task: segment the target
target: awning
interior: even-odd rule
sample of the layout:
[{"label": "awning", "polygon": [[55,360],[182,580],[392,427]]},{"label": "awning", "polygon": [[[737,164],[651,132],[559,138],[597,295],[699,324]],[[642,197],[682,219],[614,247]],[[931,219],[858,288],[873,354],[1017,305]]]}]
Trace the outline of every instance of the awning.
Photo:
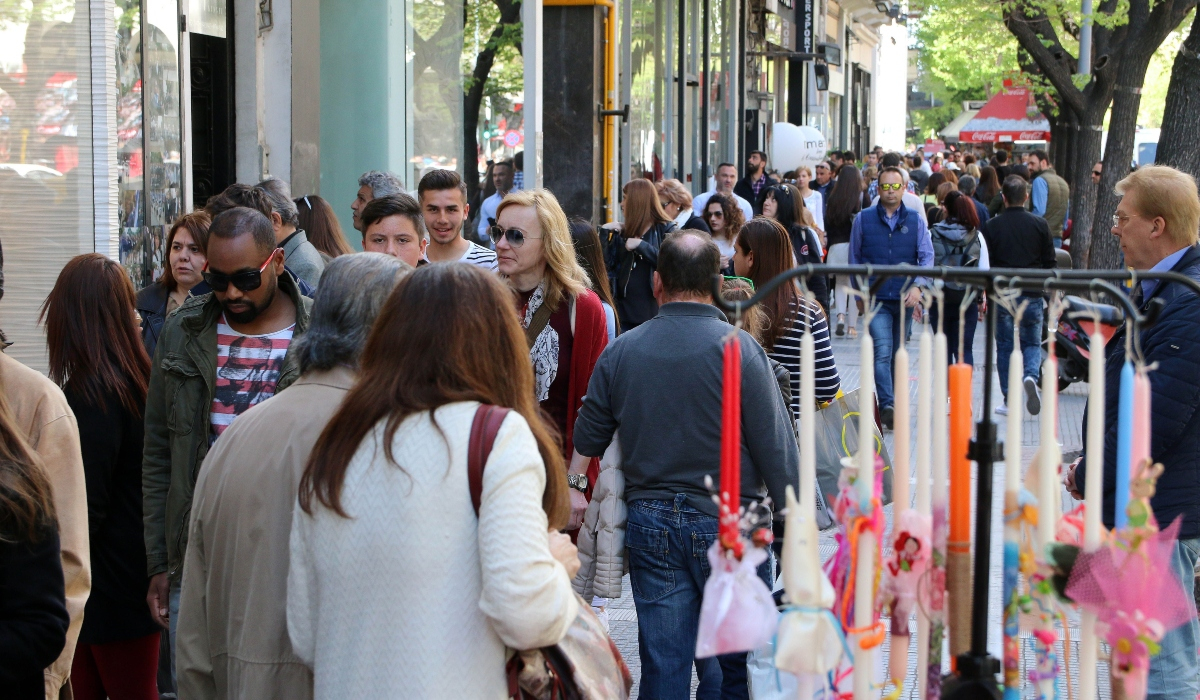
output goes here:
[{"label": "awning", "polygon": [[960,141],[960,132],[966,124],[978,114],[979,110],[964,110],[943,128],[938,132],[945,143],[956,143]]},{"label": "awning", "polygon": [[1049,141],[1050,129],[1048,121],[1040,112],[1029,89],[1020,87],[1010,87],[990,98],[981,110],[963,126],[959,134],[959,141],[969,143],[985,143],[1027,141]]}]

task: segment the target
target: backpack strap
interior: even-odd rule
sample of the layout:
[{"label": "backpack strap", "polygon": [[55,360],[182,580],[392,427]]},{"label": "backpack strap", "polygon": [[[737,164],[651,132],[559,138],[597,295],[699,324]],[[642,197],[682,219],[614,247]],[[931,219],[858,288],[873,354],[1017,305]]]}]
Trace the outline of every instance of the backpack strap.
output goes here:
[{"label": "backpack strap", "polygon": [[482,494],[482,479],[487,460],[491,452],[499,429],[511,409],[487,404],[480,404],[475,414],[470,433],[468,452],[468,475],[471,498],[475,512],[478,518]]}]

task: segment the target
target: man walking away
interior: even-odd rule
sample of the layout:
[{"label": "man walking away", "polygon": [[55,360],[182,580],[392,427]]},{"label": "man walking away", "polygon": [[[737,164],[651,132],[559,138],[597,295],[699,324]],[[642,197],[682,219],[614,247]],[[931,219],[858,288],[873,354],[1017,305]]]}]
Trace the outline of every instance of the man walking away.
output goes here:
[{"label": "man walking away", "polygon": [[[691,230],[669,234],[661,246],[653,284],[661,308],[656,316],[609,344],[594,369],[574,431],[575,449],[584,456],[602,456],[618,430],[628,514],[626,545],[638,621],[643,696],[662,700],[688,699],[703,589],[709,574],[706,552],[718,536],[717,510],[704,483],[706,476],[719,481],[724,339],[733,331],[724,315],[711,304],[712,277],[719,272],[720,252],[708,236]],[[765,352],[746,331],[737,330],[742,352],[741,459],[743,505],[769,494],[775,504],[783,503],[785,486],[798,483],[798,452],[792,436],[790,415]],[[745,653],[694,661],[700,681],[698,698],[748,698]],[[769,560],[759,570],[760,577],[769,578]]]},{"label": "man walking away", "polygon": [[762,191],[768,184],[768,179],[766,175],[767,157],[763,151],[756,150],[751,152],[748,158],[745,176],[737,182],[734,191],[741,198],[751,203],[755,215],[761,214],[762,209],[760,198]]},{"label": "man walking away", "polygon": [[703,218],[708,200],[717,192],[734,198],[742,213],[745,221],[750,221],[756,213],[750,201],[734,192],[734,188],[737,181],[737,174],[736,167],[730,163],[723,163],[717,166],[716,175],[714,179],[715,189],[704,193],[694,198],[693,203],[693,209],[696,216]]},{"label": "man walking away", "polygon": [[480,241],[490,241],[488,230],[495,222],[498,207],[501,201],[508,193],[514,189],[514,178],[515,168],[512,160],[502,160],[493,165],[492,176],[496,192],[484,200],[480,208],[481,211],[477,228],[477,234]]},{"label": "man walking away", "polygon": [[287,183],[277,178],[271,178],[259,183],[257,187],[264,192],[273,209],[271,218],[278,246],[283,249],[285,265],[296,275],[315,289],[319,286],[319,282],[325,265],[320,253],[308,239],[305,231],[299,228],[299,214]]},{"label": "man walking away", "polygon": [[[906,177],[898,167],[887,167],[879,174],[879,202],[858,214],[853,223],[850,237],[849,264],[897,265],[902,264],[931,268],[934,258],[932,242],[925,222],[915,209],[902,203]],[[909,287],[903,298],[899,295],[907,280],[902,278],[893,278],[884,283],[875,296],[881,307],[870,322],[869,328],[874,344],[874,374],[881,419],[885,427],[892,429],[894,404],[892,359],[906,335],[905,308],[916,306],[920,300],[920,291],[915,284]],[[869,405],[870,397],[860,397],[861,405]],[[924,278],[917,278],[916,283],[924,282]]]},{"label": "man walking away", "polygon": [[1027,166],[1032,178],[1032,193],[1031,197],[1032,213],[1045,219],[1052,237],[1055,248],[1062,248],[1062,235],[1066,225],[1069,208],[1069,188],[1065,180],[1058,176],[1051,166],[1047,152],[1043,150],[1035,150],[1027,156]]},{"label": "man walking away", "polygon": [[355,200],[351,203],[353,227],[360,232],[364,231],[361,221],[362,210],[374,199],[391,195],[404,194],[405,190],[399,178],[391,172],[383,171],[369,171],[360,176],[358,181],[359,187]]},{"label": "man walking away", "polygon": [[[292,511],[302,474],[315,441],[353,383],[358,360],[374,320],[399,279],[412,268],[395,258],[373,252],[339,256],[326,269],[323,285],[312,308],[312,322],[306,334],[291,345],[301,376],[281,398],[251,408],[226,430],[205,461],[195,486],[179,613],[177,659],[180,697],[200,700],[268,698],[312,698],[312,673],[292,651],[286,624],[287,582]],[[279,449],[263,450],[265,444],[279,445]]]},{"label": "man walking away", "polygon": [[[1146,364],[1158,367],[1149,374],[1153,398],[1150,436],[1151,454],[1164,468],[1150,503],[1155,518],[1162,527],[1181,518],[1171,562],[1173,572],[1190,595],[1200,554],[1200,360],[1200,299],[1192,289],[1176,282],[1144,280],[1133,289],[1135,303],[1143,314],[1155,298],[1165,302],[1155,324],[1141,332],[1140,345]],[[1175,272],[1200,282],[1200,250],[1197,246],[1197,231],[1200,226],[1200,201],[1193,177],[1165,166],[1145,166],[1117,183],[1116,192],[1123,195],[1114,217],[1112,232],[1119,237],[1126,264],[1137,269]],[[1195,617],[1162,636],[1160,652],[1150,659],[1146,696],[1148,700],[1191,699],[1200,691],[1200,669],[1197,662],[1200,626]],[[1103,478],[1104,526],[1113,528],[1116,485],[1116,454],[1120,372],[1125,359],[1126,341],[1123,328],[1106,345],[1106,406],[1088,406],[1088,410],[1105,411],[1104,474],[1089,474],[1082,456],[1067,477],[1067,485],[1076,499],[1081,498],[1087,478]]]},{"label": "man walking away", "polygon": [[425,254],[429,262],[462,262],[477,265],[493,272],[497,271],[497,254],[493,251],[468,240],[462,236],[464,223],[469,219],[470,208],[467,202],[467,188],[461,177],[454,170],[434,169],[422,177],[418,186],[418,198],[429,239]]},{"label": "man walking away", "polygon": [[[291,384],[299,374],[294,358],[285,358],[291,340],[307,330],[311,300],[302,296],[293,276],[284,273],[283,262],[270,221],[256,210],[237,206],[216,216],[209,230],[208,262],[204,277],[213,292],[188,299],[164,324],[152,363],[145,414],[145,448],[143,454],[143,512],[149,583],[147,598],[153,619],[170,630],[171,647],[174,654],[183,559],[187,545],[187,521],[195,478],[210,447],[240,414]],[[283,449],[285,445],[273,444],[263,449]]]},{"label": "man walking away", "polygon": [[[1001,192],[1005,207],[999,214],[986,222],[981,229],[988,248],[992,267],[1053,269],[1056,265],[1055,250],[1046,220],[1024,209],[1029,184],[1018,175],[1010,175],[1003,180]],[[1023,376],[1027,410],[1033,415],[1040,413],[1040,397],[1038,379],[1042,361],[1041,341],[1043,310],[1043,298],[1039,292],[1025,292],[1019,300],[1028,302],[1020,323],[1019,340],[1024,362]],[[1007,393],[1010,357],[1014,341],[1013,317],[1002,305],[997,308],[996,333],[997,361],[1001,389],[1006,402],[995,410],[997,414],[1006,415],[1009,409]]]},{"label": "man walking away", "polygon": [[978,186],[978,181],[975,177],[968,175],[964,175],[959,179],[958,186],[959,192],[971,198],[974,207],[981,226],[990,218],[987,208],[984,204],[975,199],[974,196]]}]

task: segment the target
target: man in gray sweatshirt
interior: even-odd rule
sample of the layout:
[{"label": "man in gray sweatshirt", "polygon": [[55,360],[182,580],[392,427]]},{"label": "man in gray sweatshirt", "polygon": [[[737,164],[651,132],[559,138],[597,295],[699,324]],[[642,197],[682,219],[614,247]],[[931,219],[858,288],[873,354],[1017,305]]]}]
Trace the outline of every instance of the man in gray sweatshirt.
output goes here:
[{"label": "man in gray sweatshirt", "polygon": [[[733,330],[722,312],[712,305],[711,284],[720,267],[720,251],[707,235],[693,231],[670,233],[661,246],[652,288],[661,308],[654,318],[615,339],[597,361],[574,430],[575,449],[583,456],[601,456],[619,429],[628,513],[626,547],[639,626],[643,697],[688,698],[703,589],[710,572],[706,553],[718,536],[717,508],[704,484],[706,474],[719,483],[722,405],[723,341]],[[742,352],[741,470],[743,505],[769,494],[774,504],[783,504],[786,484],[798,488],[798,453],[789,415],[765,352],[747,332],[737,330]],[[695,661],[700,684],[698,696],[748,698],[745,653]],[[764,580],[769,579],[770,561],[759,569]]]}]

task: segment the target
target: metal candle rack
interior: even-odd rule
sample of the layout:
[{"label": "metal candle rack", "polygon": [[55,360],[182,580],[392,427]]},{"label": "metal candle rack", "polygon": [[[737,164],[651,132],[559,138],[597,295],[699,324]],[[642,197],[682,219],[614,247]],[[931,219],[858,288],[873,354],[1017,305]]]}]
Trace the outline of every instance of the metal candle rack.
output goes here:
[{"label": "metal candle rack", "polygon": [[[962,283],[992,293],[1008,289],[1103,293],[1123,308],[1135,334],[1155,321],[1162,305],[1151,304],[1142,315],[1127,295],[1112,282],[1131,281],[1134,285],[1145,279],[1183,283],[1200,295],[1200,283],[1180,273],[1136,270],[1055,270],[1008,268],[981,270],[975,268],[853,265],[841,266],[807,264],[793,268],[775,277],[757,289],[750,299],[728,302],[721,293],[723,277],[717,274],[713,280],[714,304],[737,321],[746,310],[761,302],[783,283],[819,275],[870,279],[871,295],[888,279],[922,277]],[[1001,692],[996,676],[1001,670],[1000,661],[987,654],[987,631],[994,462],[1004,460],[1003,445],[997,441],[995,425],[992,420],[992,391],[990,378],[995,366],[996,304],[988,304],[986,316],[983,405],[974,440],[970,443],[968,458],[977,463],[976,532],[973,580],[971,646],[969,652],[957,656],[954,672],[943,683],[943,698],[958,700],[1000,700]]]}]

